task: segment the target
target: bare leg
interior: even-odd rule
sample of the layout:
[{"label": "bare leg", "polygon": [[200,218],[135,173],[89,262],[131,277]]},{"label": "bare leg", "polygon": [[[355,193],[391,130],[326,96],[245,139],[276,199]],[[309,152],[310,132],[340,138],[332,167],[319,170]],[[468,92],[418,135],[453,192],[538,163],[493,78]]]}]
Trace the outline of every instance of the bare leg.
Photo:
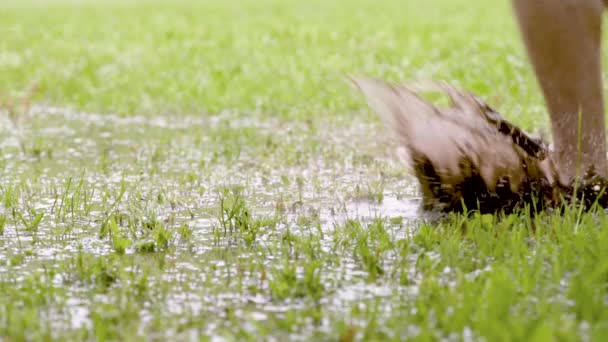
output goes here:
[{"label": "bare leg", "polygon": [[[600,52],[600,47],[603,0],[513,0],[514,7],[525,44],[550,113],[557,161],[564,180],[576,175],[579,159],[582,173],[592,165],[601,176],[607,177],[606,142],[604,120]],[[582,154],[578,154],[579,141],[578,136],[579,112],[582,120],[582,135],[580,141],[580,150]]]}]

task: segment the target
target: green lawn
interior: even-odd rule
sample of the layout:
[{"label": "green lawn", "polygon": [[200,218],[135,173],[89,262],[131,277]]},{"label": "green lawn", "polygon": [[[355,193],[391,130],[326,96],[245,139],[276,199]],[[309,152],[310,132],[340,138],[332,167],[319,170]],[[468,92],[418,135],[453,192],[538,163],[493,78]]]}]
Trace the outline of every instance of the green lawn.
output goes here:
[{"label": "green lawn", "polygon": [[608,217],[603,213],[584,214],[572,209],[562,215],[473,216],[431,225],[418,220],[415,182],[394,157],[394,145],[383,126],[345,76],[351,74],[400,81],[442,79],[476,92],[520,126],[537,131],[548,125],[545,110],[515,26],[508,1],[458,0],[296,0],[155,1],[149,0],[0,0],[0,341],[43,340],[371,340],[604,341],[608,336]]}]

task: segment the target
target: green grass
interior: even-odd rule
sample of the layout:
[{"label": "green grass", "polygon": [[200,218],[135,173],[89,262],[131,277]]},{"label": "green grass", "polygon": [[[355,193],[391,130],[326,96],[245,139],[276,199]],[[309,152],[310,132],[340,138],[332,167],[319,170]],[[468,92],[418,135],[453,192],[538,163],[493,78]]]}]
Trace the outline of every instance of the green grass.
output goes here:
[{"label": "green grass", "polygon": [[483,340],[490,341],[605,340],[608,335],[608,223],[605,213],[582,214],[571,208],[563,215],[515,215],[500,219],[490,216],[459,217],[432,225],[417,221],[414,182],[392,155],[394,144],[360,95],[344,79],[349,73],[393,80],[444,79],[477,92],[516,123],[534,131],[546,126],[545,110],[506,1],[313,0],[143,1],[0,0],[0,205],[0,340],[209,340],[220,337],[230,340]]}]

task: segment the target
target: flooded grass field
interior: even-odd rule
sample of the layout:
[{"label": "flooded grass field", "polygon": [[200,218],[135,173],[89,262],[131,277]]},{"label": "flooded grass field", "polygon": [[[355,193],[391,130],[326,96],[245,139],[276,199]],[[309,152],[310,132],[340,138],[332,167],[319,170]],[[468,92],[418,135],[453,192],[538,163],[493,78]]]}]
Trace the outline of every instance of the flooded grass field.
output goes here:
[{"label": "flooded grass field", "polygon": [[402,0],[304,1],[263,0],[193,1],[0,0],[0,311],[0,341],[45,340],[208,340],[212,341],[263,340],[367,341],[372,340],[519,341],[603,341],[608,336],[608,219],[603,212],[583,213],[570,209],[563,215],[470,216],[430,222],[418,213],[419,197],[414,179],[398,160],[393,140],[344,75],[357,74],[394,80],[445,79],[480,94],[513,121],[535,132],[546,126],[544,108],[506,2],[432,0],[423,3]]}]

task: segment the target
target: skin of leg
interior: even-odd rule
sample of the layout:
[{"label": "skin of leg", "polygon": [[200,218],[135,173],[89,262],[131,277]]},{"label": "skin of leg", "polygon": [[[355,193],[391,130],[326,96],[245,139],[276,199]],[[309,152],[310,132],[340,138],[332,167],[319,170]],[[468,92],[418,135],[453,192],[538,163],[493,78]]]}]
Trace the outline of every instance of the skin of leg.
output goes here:
[{"label": "skin of leg", "polygon": [[[601,177],[607,177],[606,145],[601,70],[601,53],[600,49],[602,17],[604,5],[602,0],[512,0],[520,30],[547,106],[550,113],[557,163],[561,173],[562,181],[566,181],[577,174],[578,164],[582,175],[591,165]],[[581,136],[579,136],[579,112],[582,125]]]}]

